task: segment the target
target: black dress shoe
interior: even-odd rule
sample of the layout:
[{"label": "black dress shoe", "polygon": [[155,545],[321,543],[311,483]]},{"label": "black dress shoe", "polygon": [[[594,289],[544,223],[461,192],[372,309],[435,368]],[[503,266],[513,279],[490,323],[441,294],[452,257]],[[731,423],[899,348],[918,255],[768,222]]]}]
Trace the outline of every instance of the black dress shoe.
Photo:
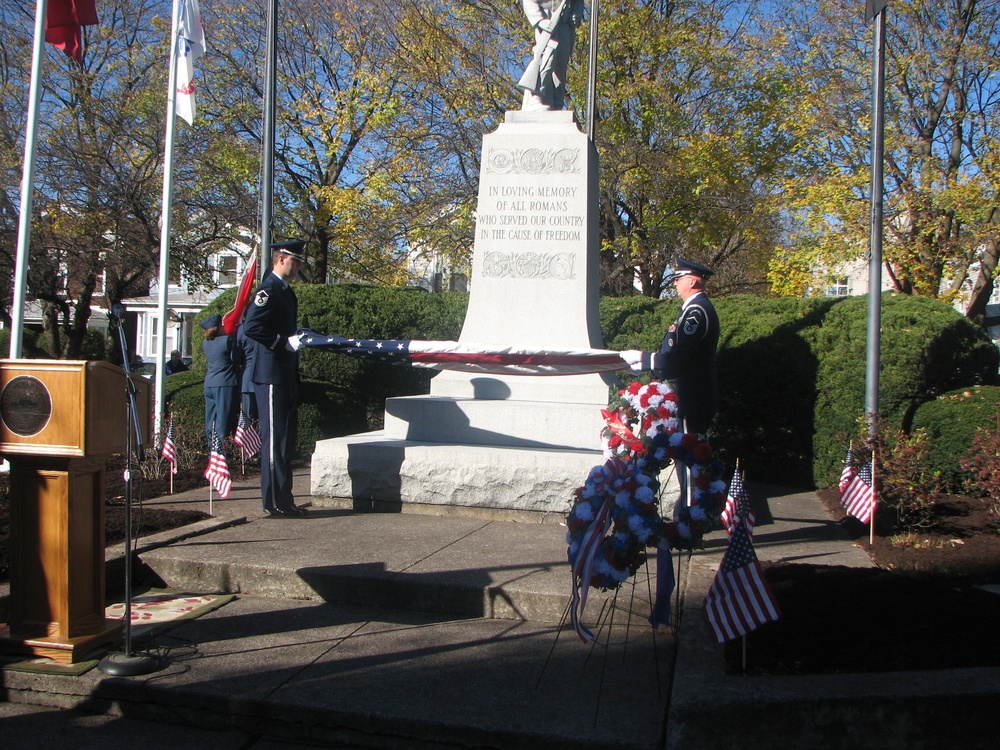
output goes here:
[{"label": "black dress shoe", "polygon": [[277,512],[286,517],[304,518],[308,515],[308,511],[304,508],[293,505],[289,507],[281,509]]}]

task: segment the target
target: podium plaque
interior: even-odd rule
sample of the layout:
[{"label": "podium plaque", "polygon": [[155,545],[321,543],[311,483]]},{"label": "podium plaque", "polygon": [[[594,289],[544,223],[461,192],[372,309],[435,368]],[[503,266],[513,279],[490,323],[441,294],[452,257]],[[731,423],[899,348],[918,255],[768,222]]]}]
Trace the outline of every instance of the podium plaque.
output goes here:
[{"label": "podium plaque", "polygon": [[[121,622],[105,618],[105,546],[104,539],[105,465],[109,454],[125,451],[128,435],[126,373],[122,369],[104,362],[45,360],[0,360],[0,452],[11,464],[11,597],[9,623],[0,630],[0,650],[41,655],[63,663],[75,663],[117,638]],[[136,376],[138,424],[144,441],[148,439],[151,421],[151,380]]]}]

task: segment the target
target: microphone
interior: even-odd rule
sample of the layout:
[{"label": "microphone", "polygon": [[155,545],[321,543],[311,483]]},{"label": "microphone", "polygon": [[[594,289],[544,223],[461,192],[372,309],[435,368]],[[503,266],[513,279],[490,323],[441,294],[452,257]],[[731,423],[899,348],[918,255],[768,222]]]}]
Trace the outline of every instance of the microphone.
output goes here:
[{"label": "microphone", "polygon": [[116,303],[111,306],[109,314],[111,324],[116,326],[119,325],[125,313],[125,307],[120,303]]}]

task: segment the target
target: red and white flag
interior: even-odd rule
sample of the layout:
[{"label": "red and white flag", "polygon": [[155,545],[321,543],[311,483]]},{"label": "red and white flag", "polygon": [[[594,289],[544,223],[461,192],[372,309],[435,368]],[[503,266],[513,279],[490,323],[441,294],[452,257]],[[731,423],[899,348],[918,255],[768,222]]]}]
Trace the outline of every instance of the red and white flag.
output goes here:
[{"label": "red and white flag", "polygon": [[253,260],[247,268],[241,281],[233,308],[223,316],[222,325],[227,335],[231,337],[235,336],[246,309],[255,284],[257,269],[257,258],[255,254]]},{"label": "red and white flag", "polygon": [[839,490],[842,494],[851,482],[855,475],[853,449],[853,445],[850,445],[845,459],[844,464],[839,481]]},{"label": "red and white flag", "polygon": [[179,0],[179,8],[176,47],[176,75],[175,114],[192,125],[195,114],[195,62],[205,51],[205,41],[201,15],[198,0]]},{"label": "red and white flag", "polygon": [[257,428],[245,414],[243,410],[241,409],[234,437],[234,442],[246,451],[247,457],[252,457],[260,450],[262,442],[260,434]]},{"label": "red and white flag", "polygon": [[174,426],[172,420],[168,421],[168,426],[161,451],[162,457],[170,463],[172,474],[176,474],[178,469],[176,446],[174,439]]},{"label": "red and white flag", "polygon": [[752,536],[755,523],[755,515],[751,508],[751,499],[746,489],[742,473],[737,469],[732,479],[726,501],[720,520],[728,535],[732,535],[737,524],[745,523],[748,534]]},{"label": "red and white flag", "polygon": [[450,341],[350,339],[322,334],[306,329],[299,329],[299,340],[302,346],[372,361],[409,366],[486,373],[536,375],[560,375],[607,372],[628,368],[618,351],[595,349],[556,349]]},{"label": "red and white flag", "polygon": [[872,464],[868,462],[863,465],[844,490],[840,501],[846,512],[865,524],[870,523],[876,502],[872,485]]},{"label": "red and white flag", "polygon": [[703,603],[703,616],[716,641],[720,643],[742,636],[764,624],[779,619],[780,612],[754,551],[752,542],[744,524],[737,524],[730,538],[729,545],[715,578]]},{"label": "red and white flag", "polygon": [[205,477],[222,498],[228,497],[232,483],[231,477],[226,460],[223,454],[221,441],[218,436],[213,436],[213,445],[210,452],[208,465],[204,473]]}]

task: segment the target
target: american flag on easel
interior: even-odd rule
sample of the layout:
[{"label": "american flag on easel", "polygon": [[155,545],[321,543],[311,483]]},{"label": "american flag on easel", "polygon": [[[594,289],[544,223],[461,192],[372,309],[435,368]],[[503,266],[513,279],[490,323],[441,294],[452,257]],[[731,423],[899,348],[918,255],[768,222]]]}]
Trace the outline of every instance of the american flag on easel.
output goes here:
[{"label": "american flag on easel", "polygon": [[217,435],[213,435],[213,446],[210,452],[208,465],[203,476],[209,481],[211,488],[215,489],[222,498],[227,498],[231,488],[232,482],[231,477],[225,457],[222,451],[222,443]]},{"label": "american flag on easel", "polygon": [[246,458],[252,458],[261,449],[261,437],[257,428],[241,408],[237,425],[234,437],[234,442],[242,448],[246,453]]}]

